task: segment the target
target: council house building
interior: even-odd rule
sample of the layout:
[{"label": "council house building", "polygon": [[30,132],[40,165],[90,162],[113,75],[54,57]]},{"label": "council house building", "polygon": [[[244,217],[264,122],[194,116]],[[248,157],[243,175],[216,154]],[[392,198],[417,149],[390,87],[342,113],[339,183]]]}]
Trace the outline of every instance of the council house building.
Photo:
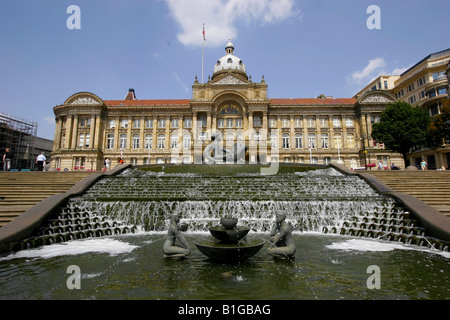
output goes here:
[{"label": "council house building", "polygon": [[295,99],[268,97],[268,85],[264,77],[258,82],[254,82],[247,74],[243,60],[236,56],[233,44],[229,41],[226,45],[226,54],[218,60],[207,82],[199,83],[196,76],[192,88],[192,99],[179,100],[137,99],[135,91],[130,88],[124,100],[105,100],[91,92],[80,92],[72,95],[61,105],[54,107],[56,123],[51,167],[61,170],[103,170],[105,159],[110,159],[113,167],[120,160],[135,165],[166,163],[204,163],[203,149],[211,143],[211,136],[218,132],[222,133],[224,146],[228,148],[238,142],[247,145],[246,163],[282,162],[316,164],[340,163],[352,169],[373,165],[381,160],[387,169],[393,163],[400,168],[404,168],[401,155],[385,149],[383,144],[371,138],[372,124],[377,121],[387,105],[396,101],[394,94],[385,90],[374,90],[366,92],[357,98],[335,98],[323,96],[315,98],[299,98]]}]

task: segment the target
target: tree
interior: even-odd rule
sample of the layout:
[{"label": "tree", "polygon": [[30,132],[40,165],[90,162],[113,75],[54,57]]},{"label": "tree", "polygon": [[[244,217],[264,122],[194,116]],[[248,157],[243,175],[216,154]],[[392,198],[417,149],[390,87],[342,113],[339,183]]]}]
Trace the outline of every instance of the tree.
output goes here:
[{"label": "tree", "polygon": [[412,147],[426,145],[429,139],[428,130],[431,120],[428,111],[418,106],[414,107],[404,101],[399,101],[388,106],[382,114],[379,123],[374,123],[372,133],[373,138],[384,143],[386,148],[400,153],[403,157],[406,167],[407,163],[407,157]]},{"label": "tree", "polygon": [[442,104],[441,109],[441,113],[435,116],[433,116],[429,127],[430,143],[432,147],[437,147],[442,145],[444,140],[450,140],[450,99],[446,99]]}]

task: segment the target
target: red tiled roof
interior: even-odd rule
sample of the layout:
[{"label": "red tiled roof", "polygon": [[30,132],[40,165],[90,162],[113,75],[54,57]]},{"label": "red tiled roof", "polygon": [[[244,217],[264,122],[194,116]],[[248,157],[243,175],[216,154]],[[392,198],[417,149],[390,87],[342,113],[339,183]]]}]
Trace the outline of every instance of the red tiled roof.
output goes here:
[{"label": "red tiled roof", "polygon": [[328,99],[314,98],[295,98],[293,99],[270,99],[271,101],[271,105],[323,105],[350,104],[355,104],[357,101],[357,99],[351,98],[338,98],[336,99],[332,98]]},{"label": "red tiled roof", "polygon": [[[288,98],[284,98],[280,99],[270,99],[272,106],[281,105],[342,105],[355,104],[358,100],[354,98],[320,99],[322,98],[296,98],[292,99]],[[165,100],[103,100],[107,106],[181,106],[186,105],[187,107],[190,103],[190,99],[169,99]]]},{"label": "red tiled roof", "polygon": [[104,100],[105,104],[108,106],[172,106],[189,105],[189,100],[187,99],[173,99],[169,100]]}]

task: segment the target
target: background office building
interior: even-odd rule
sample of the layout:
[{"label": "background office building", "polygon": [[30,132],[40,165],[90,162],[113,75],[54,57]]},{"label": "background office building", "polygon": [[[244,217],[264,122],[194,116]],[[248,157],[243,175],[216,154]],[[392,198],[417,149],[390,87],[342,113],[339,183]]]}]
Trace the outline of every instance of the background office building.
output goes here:
[{"label": "background office building", "polygon": [[[419,106],[427,109],[431,117],[441,114],[442,103],[449,98],[448,78],[447,77],[450,60],[450,49],[441,51],[431,54],[418,62],[400,75],[383,75],[374,80],[354,97],[357,98],[371,91],[380,90],[388,92],[394,95],[397,100],[404,101],[409,103],[414,106]],[[415,148],[411,153],[409,157],[410,161],[418,166],[423,158],[426,160],[430,169],[439,169],[443,167],[448,169],[450,165],[450,141],[444,141],[442,146],[434,149],[419,147]]]}]

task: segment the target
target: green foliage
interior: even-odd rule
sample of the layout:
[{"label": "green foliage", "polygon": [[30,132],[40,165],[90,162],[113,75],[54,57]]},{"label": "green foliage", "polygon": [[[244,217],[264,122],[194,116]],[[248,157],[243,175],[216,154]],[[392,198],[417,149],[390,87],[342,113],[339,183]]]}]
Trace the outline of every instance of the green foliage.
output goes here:
[{"label": "green foliage", "polygon": [[429,140],[428,128],[430,124],[431,119],[427,111],[420,107],[414,107],[405,102],[400,101],[388,106],[381,116],[380,122],[373,125],[372,137],[377,140],[381,141],[385,144],[386,148],[402,154],[406,164],[406,157],[412,147],[426,145]]},{"label": "green foliage", "polygon": [[429,127],[430,143],[433,147],[437,147],[442,145],[444,139],[449,141],[450,137],[450,99],[448,99],[442,103],[441,112],[440,114],[433,117],[431,123]]}]

